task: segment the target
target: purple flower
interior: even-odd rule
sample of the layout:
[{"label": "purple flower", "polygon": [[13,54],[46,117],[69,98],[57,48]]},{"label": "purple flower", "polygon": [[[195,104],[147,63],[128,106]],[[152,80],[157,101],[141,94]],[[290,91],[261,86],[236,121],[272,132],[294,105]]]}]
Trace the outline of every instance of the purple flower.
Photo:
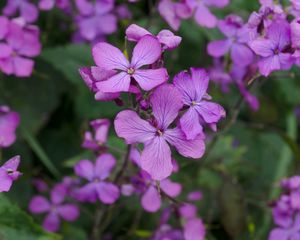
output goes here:
[{"label": "purple flower", "polygon": [[188,106],[188,109],[180,119],[180,126],[186,137],[189,140],[195,139],[199,134],[203,134],[203,128],[200,122],[201,120],[209,124],[216,124],[221,118],[225,117],[225,110],[218,104],[206,100],[210,100],[210,98],[206,92],[208,87],[209,79],[208,75],[204,69],[191,68],[191,75],[185,71],[181,72],[174,77],[174,84],[183,96],[183,101],[184,105]]},{"label": "purple flower", "polygon": [[75,221],[79,216],[79,208],[74,204],[68,203],[64,203],[66,196],[66,188],[61,184],[57,184],[52,190],[50,196],[50,202],[44,197],[39,195],[32,198],[29,204],[29,208],[30,212],[35,214],[48,213],[43,222],[43,226],[46,230],[54,232],[58,231],[60,227],[60,221],[61,223],[60,217],[66,221]]},{"label": "purple flower", "polygon": [[167,81],[168,75],[165,68],[155,69],[139,69],[143,66],[152,64],[160,58],[161,54],[161,48],[160,44],[156,38],[147,34],[138,42],[133,51],[131,62],[129,62],[121,51],[110,44],[102,42],[95,45],[93,49],[93,57],[98,67],[107,71],[114,70],[120,70],[116,74],[104,81],[97,82],[97,87],[103,92],[113,93],[120,92],[128,92],[130,87],[131,77],[139,84],[141,88],[147,91]]},{"label": "purple flower", "polygon": [[[175,48],[181,43],[182,38],[173,34],[171,31],[167,30],[162,30],[157,34],[157,38],[159,42],[163,45],[163,49],[170,50],[174,49]],[[143,28],[135,24],[131,24],[126,30],[126,36],[129,41],[134,41],[136,42],[146,35],[152,35],[150,32]]]},{"label": "purple flower", "polygon": [[200,1],[196,0],[187,0],[187,4],[189,7],[195,11],[195,16],[194,16],[197,23],[201,26],[209,28],[213,28],[216,27],[218,20],[210,11],[209,8],[210,7],[222,8],[229,4],[229,0],[204,0]]},{"label": "purple flower", "polygon": [[93,133],[89,131],[86,131],[84,137],[84,142],[82,143],[82,147],[87,149],[98,150],[102,145],[106,143],[107,139],[108,131],[109,131],[110,123],[109,119],[97,119],[90,122],[90,125],[93,129]]},{"label": "purple flower", "polygon": [[17,180],[21,174],[17,169],[19,165],[20,161],[20,156],[15,156],[3,164],[0,168],[0,192],[8,192],[10,189],[12,185],[13,181]]},{"label": "purple flower", "polygon": [[290,27],[288,23],[284,20],[274,21],[266,30],[266,38],[259,38],[249,43],[249,45],[256,54],[260,56],[260,59],[258,63],[259,70],[262,75],[267,76],[273,71],[278,70],[287,70],[292,66],[293,62],[292,54],[288,51],[291,43],[291,39]]},{"label": "purple flower", "polygon": [[118,188],[115,184],[105,181],[109,176],[116,163],[115,158],[110,154],[106,153],[99,156],[94,164],[88,160],[82,160],[76,164],[74,168],[76,175],[88,180],[88,183],[76,191],[76,198],[81,201],[94,202],[98,199],[106,204],[111,204],[115,202],[119,197],[120,193]]},{"label": "purple flower", "polygon": [[[34,26],[24,26],[22,21],[13,20],[8,23],[4,25],[4,29],[0,30],[6,32],[5,38],[7,42],[0,43],[0,70],[9,75],[14,74],[19,77],[29,77],[33,71],[34,61],[29,58],[34,57],[40,53],[41,49],[41,45],[39,41],[39,29]],[[2,23],[7,21],[3,20],[2,19]]]},{"label": "purple flower", "polygon": [[15,16],[18,10],[20,13],[20,15],[26,22],[31,23],[38,19],[38,10],[36,6],[32,3],[31,3],[27,0],[8,0],[6,5],[3,10],[3,14],[10,17]]},{"label": "purple flower", "polygon": [[291,23],[290,25],[291,31],[291,39],[292,47],[298,49],[300,49],[300,18],[296,18],[298,19],[294,19]]},{"label": "purple flower", "polygon": [[8,147],[12,145],[15,141],[16,139],[16,135],[15,133],[18,126],[19,126],[20,120],[19,113],[10,111],[9,107],[5,106],[0,106],[0,148]]},{"label": "purple flower", "polygon": [[183,235],[180,229],[173,229],[170,225],[166,224],[162,225],[161,224],[154,234],[154,236],[150,239],[153,240],[183,240]]},{"label": "purple flower", "polygon": [[199,158],[203,155],[205,147],[202,134],[198,136],[193,140],[187,140],[183,132],[178,127],[171,129],[169,128],[171,124],[176,118],[179,111],[183,106],[181,93],[172,85],[166,84],[156,89],[151,96],[150,101],[154,118],[152,122],[141,119],[136,112],[129,110],[124,110],[117,115],[114,123],[116,132],[118,136],[124,138],[128,144],[139,143],[144,143],[144,149],[141,156],[141,165],[142,169],[149,173],[154,180],[162,180],[170,175],[173,169],[173,166],[171,156],[171,151],[168,143],[174,146],[180,154],[186,157]]},{"label": "purple flower", "polygon": [[228,38],[226,39],[213,41],[209,43],[207,48],[208,54],[214,57],[219,57],[223,56],[229,52],[232,60],[236,65],[241,66],[246,66],[252,63],[254,57],[253,53],[247,44],[250,39],[249,29],[244,25],[242,20],[239,16],[233,15],[228,15],[225,19],[220,21],[218,25],[219,30]]},{"label": "purple flower", "polygon": [[201,219],[197,218],[191,218],[193,219],[188,219],[186,223],[184,225],[184,239],[187,240],[204,240],[206,231],[205,232],[205,227]]},{"label": "purple flower", "polygon": [[[79,14],[76,19],[79,29],[80,36],[89,41],[93,41],[99,38],[103,38],[103,36],[113,33],[117,30],[117,18],[112,12],[114,5],[114,0],[99,0],[94,3],[86,0],[76,0],[76,5],[79,11]],[[101,24],[98,23],[101,22]]]},{"label": "purple flower", "polygon": [[187,197],[188,200],[191,201],[197,201],[202,199],[203,197],[203,195],[201,191],[192,191],[194,192],[190,192]]}]

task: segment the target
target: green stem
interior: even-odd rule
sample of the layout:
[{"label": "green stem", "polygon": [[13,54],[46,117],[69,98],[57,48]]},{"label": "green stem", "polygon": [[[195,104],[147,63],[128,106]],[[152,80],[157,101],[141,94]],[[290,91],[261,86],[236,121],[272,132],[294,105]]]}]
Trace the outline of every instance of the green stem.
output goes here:
[{"label": "green stem", "polygon": [[45,152],[42,147],[34,136],[26,129],[22,127],[21,126],[21,131],[23,136],[33,151],[37,156],[39,159],[45,166],[54,177],[58,179],[60,178],[60,174],[58,170],[54,165]]},{"label": "green stem", "polygon": [[[288,169],[293,159],[293,156],[291,148],[286,144],[285,144],[282,149],[281,153],[279,157],[279,162],[274,176],[273,183],[277,183],[288,174]],[[287,133],[288,136],[293,139],[296,140],[297,136],[297,119],[294,113],[290,112],[287,117],[286,121]],[[261,229],[258,233],[257,235],[257,239],[262,239],[266,236],[271,224],[271,214],[265,214],[262,225]],[[268,199],[270,200],[274,199],[279,195],[280,191],[279,187],[274,187],[269,193]]]}]

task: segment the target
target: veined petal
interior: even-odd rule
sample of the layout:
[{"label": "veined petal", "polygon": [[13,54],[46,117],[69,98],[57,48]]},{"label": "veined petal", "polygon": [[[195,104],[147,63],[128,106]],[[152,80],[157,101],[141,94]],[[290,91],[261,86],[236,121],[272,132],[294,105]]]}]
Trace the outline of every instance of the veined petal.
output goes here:
[{"label": "veined petal", "polygon": [[153,114],[155,118],[157,121],[158,127],[162,130],[166,129],[175,119],[177,116],[180,109],[182,108],[183,104],[182,100],[182,96],[178,90],[173,85],[169,84],[165,84],[165,85],[160,86],[155,90],[150,99],[150,102],[152,106]]},{"label": "veined petal", "polygon": [[115,130],[118,136],[123,138],[125,139],[127,144],[138,143],[144,143],[151,140],[155,137],[156,131],[156,129],[148,122],[142,119],[138,116],[136,112],[129,110],[124,110],[117,115],[115,121],[114,120]]},{"label": "veined petal", "polygon": [[161,55],[161,46],[157,38],[153,36],[149,35],[146,35],[139,40],[133,51],[131,66],[136,69],[140,68],[142,66],[151,64],[157,61]]},{"label": "veined petal", "polygon": [[167,81],[168,79],[168,74],[166,69],[165,68],[162,68],[158,69],[142,69],[136,70],[134,74],[132,75],[133,77],[139,84],[143,90],[148,91]]},{"label": "veined petal", "polygon": [[158,33],[157,37],[160,43],[164,45],[163,49],[171,50],[177,47],[181,43],[182,39],[181,37],[174,35],[171,31],[167,30],[163,30]]},{"label": "veined petal", "polygon": [[175,147],[180,154],[186,157],[197,158],[201,158],[203,155],[205,151],[204,136],[200,134],[193,140],[187,140],[183,132],[178,128],[174,128],[176,129],[170,129],[166,130],[165,134],[165,138],[169,143]]},{"label": "veined petal", "polygon": [[161,205],[161,200],[159,195],[157,191],[154,186],[150,185],[146,192],[143,195],[141,199],[141,204],[144,209],[149,212],[154,212],[158,211]]},{"label": "veined petal", "polygon": [[166,179],[162,181],[161,180],[160,185],[161,189],[169,196],[173,197],[177,197],[181,192],[182,188],[181,184],[174,182],[173,183],[170,179]]},{"label": "veined petal", "polygon": [[131,25],[127,27],[126,32],[126,36],[129,41],[139,41],[143,36],[148,35],[153,35],[150,32],[143,28],[135,24],[131,24]]},{"label": "veined petal", "polygon": [[102,154],[98,157],[97,158],[95,166],[95,175],[99,177],[102,180],[106,179],[110,174],[112,170],[116,163],[114,156],[108,153],[103,153],[105,154]]},{"label": "veined petal", "polygon": [[271,72],[276,70],[280,70],[280,65],[279,56],[277,55],[273,55],[275,56],[272,56],[262,59],[258,62],[258,65],[260,73],[264,76],[268,76]]},{"label": "veined petal", "polygon": [[100,92],[107,93],[113,93],[124,92],[128,92],[130,85],[130,75],[125,72],[121,72],[111,77],[104,81],[97,82],[96,85]]},{"label": "veined petal", "polygon": [[128,61],[122,52],[117,48],[107,43],[103,42],[102,42],[95,45],[92,50],[94,60],[97,65],[98,66],[107,70],[119,69],[120,70],[127,71],[128,65],[129,67],[129,63]]},{"label": "veined petal", "polygon": [[264,57],[268,57],[273,55],[274,54],[273,50],[275,47],[271,41],[267,39],[257,39],[255,40],[250,42],[249,45],[252,50],[258,55]]},{"label": "veined petal", "polygon": [[194,87],[196,90],[196,94],[197,98],[194,100],[196,100],[200,101],[206,93],[208,87],[209,81],[209,76],[205,69],[199,68],[191,68],[191,74]]},{"label": "veined petal", "polygon": [[194,107],[190,107],[184,114],[181,118],[180,121],[180,126],[185,135],[188,141],[196,138],[198,135],[202,133],[203,135],[203,128],[200,123],[199,121],[199,117],[198,113]]},{"label": "veined petal", "polygon": [[195,108],[195,109],[200,115],[204,120],[207,123],[217,123],[221,118],[225,117],[226,114],[224,108],[220,105],[219,104],[207,101],[201,101]]},{"label": "veined petal", "polygon": [[166,178],[171,175],[173,168],[173,166],[171,158],[171,152],[169,147],[167,143],[164,139],[163,137],[156,137],[151,141],[146,144],[141,156],[141,168],[147,172],[151,175],[152,179],[157,180],[162,180]]}]

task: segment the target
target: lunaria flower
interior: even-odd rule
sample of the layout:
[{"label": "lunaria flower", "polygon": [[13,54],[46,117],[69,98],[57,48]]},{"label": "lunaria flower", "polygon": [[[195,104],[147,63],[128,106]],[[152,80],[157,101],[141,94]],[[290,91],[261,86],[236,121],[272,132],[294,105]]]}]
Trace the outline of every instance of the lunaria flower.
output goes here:
[{"label": "lunaria flower", "polygon": [[291,40],[290,25],[284,20],[277,20],[272,23],[266,30],[266,36],[263,38],[258,38],[255,40],[250,42],[249,45],[256,54],[260,56],[260,60],[258,62],[259,71],[262,75],[267,76],[273,71],[278,70],[285,70],[289,69],[292,65],[294,61],[292,55],[290,51]]},{"label": "lunaria flower", "polygon": [[88,160],[82,160],[76,164],[74,168],[76,175],[85,179],[89,182],[75,191],[76,198],[81,201],[91,202],[95,202],[98,200],[106,204],[111,204],[115,202],[119,197],[120,193],[118,187],[114,184],[107,181],[106,180],[109,176],[116,163],[115,158],[110,154],[106,153],[99,156],[96,160],[95,164]]},{"label": "lunaria flower", "polygon": [[203,132],[202,122],[214,125],[222,118],[225,117],[225,110],[219,104],[209,101],[211,98],[206,92],[208,87],[209,81],[209,77],[207,73],[204,69],[190,68],[191,75],[185,71],[181,72],[174,77],[174,83],[175,87],[179,90],[183,97],[183,101],[184,105],[188,106],[188,109],[180,119],[180,126],[186,137],[189,140],[195,139],[197,136]]},{"label": "lunaria flower", "polygon": [[205,147],[203,137],[201,134],[196,136],[194,140],[187,140],[185,135],[179,127],[169,128],[176,118],[180,109],[183,107],[182,96],[178,90],[172,85],[166,84],[157,88],[151,96],[150,101],[154,118],[151,122],[143,119],[135,112],[131,110],[124,110],[117,115],[114,123],[116,132],[118,136],[124,138],[128,144],[139,143],[144,143],[144,148],[141,157],[141,168],[150,174],[154,180],[163,180],[171,174],[173,167],[170,148],[168,144],[173,145],[182,156],[194,158],[199,158],[203,155]]},{"label": "lunaria flower", "polygon": [[18,126],[19,126],[20,120],[19,114],[16,112],[10,111],[10,108],[6,106],[0,106],[0,148],[8,147],[12,145],[15,142],[16,138],[16,133],[15,133]]},{"label": "lunaria flower", "polygon": [[218,25],[219,30],[227,37],[227,39],[221,40],[217,40],[213,41],[208,44],[207,50],[210,55],[214,57],[219,57],[223,56],[229,52],[232,60],[236,65],[241,66],[246,66],[252,63],[254,55],[250,48],[249,48],[247,44],[250,39],[249,29],[244,25],[242,20],[239,16],[233,15],[228,15],[225,19],[220,21]]},{"label": "lunaria flower", "polygon": [[50,197],[50,201],[44,197],[39,195],[32,198],[29,204],[29,209],[31,213],[38,214],[47,213],[47,214],[43,222],[43,228],[49,231],[54,232],[58,231],[60,227],[61,218],[66,221],[75,221],[79,216],[79,208],[74,204],[69,203],[65,203],[65,200],[67,192],[65,186],[62,184],[58,184],[51,190]]},{"label": "lunaria flower", "polygon": [[3,10],[3,14],[10,17],[15,16],[19,10],[20,15],[26,22],[31,23],[38,19],[38,10],[36,6],[32,3],[31,3],[27,0],[8,0],[6,5]]},{"label": "lunaria flower", "polygon": [[130,88],[131,79],[134,79],[142,89],[148,91],[168,80],[168,75],[165,68],[153,69],[141,69],[142,66],[153,64],[160,58],[162,50],[160,44],[156,38],[147,34],[146,36],[142,37],[135,47],[133,51],[131,62],[129,62],[121,51],[115,47],[107,43],[102,42],[97,44],[93,47],[93,55],[95,62],[99,68],[106,70],[104,71],[119,70],[115,74],[102,81],[96,83],[97,88],[102,92],[107,93],[128,92]]},{"label": "lunaria flower", "polygon": [[15,156],[3,164],[0,168],[0,192],[8,192],[10,189],[12,185],[13,181],[17,180],[21,174],[17,169],[19,165],[20,161],[20,156]]},{"label": "lunaria flower", "polygon": [[[177,47],[181,42],[182,38],[173,34],[171,31],[167,30],[161,30],[156,36],[159,42],[163,45],[163,49],[170,50],[171,50]],[[146,35],[152,35],[150,32],[143,28],[135,24],[131,24],[126,30],[126,36],[129,41],[134,41],[136,42]]]},{"label": "lunaria flower", "polygon": [[82,147],[87,149],[98,150],[102,145],[106,143],[107,139],[108,131],[109,131],[110,123],[109,119],[97,119],[90,122],[90,126],[92,127],[93,131],[94,132],[88,131],[86,131],[84,137],[84,142],[82,143]]}]

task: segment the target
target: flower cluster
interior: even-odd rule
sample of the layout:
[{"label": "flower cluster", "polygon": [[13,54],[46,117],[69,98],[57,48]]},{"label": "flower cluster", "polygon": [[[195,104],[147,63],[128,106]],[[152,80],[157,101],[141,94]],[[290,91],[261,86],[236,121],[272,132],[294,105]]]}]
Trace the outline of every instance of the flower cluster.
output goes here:
[{"label": "flower cluster", "polygon": [[294,176],[287,179],[282,180],[281,185],[283,192],[279,198],[272,206],[273,217],[274,223],[278,226],[271,231],[269,236],[269,240],[286,239],[286,240],[293,239],[299,239],[300,235],[300,212],[299,214],[300,206],[300,176]]}]

